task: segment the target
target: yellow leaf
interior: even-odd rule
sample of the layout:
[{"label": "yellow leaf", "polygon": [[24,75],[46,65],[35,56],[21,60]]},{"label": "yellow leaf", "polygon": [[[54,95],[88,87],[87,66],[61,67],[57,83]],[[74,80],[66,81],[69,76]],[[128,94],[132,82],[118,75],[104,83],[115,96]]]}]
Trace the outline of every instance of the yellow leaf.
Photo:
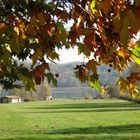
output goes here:
[{"label": "yellow leaf", "polygon": [[24,34],[21,35],[22,39],[26,39],[26,35]]},{"label": "yellow leaf", "polygon": [[19,35],[19,28],[18,27],[14,27],[14,31],[18,34],[16,35]]},{"label": "yellow leaf", "polygon": [[130,56],[130,54],[124,50],[122,49],[121,48],[118,52],[118,55],[124,58],[128,59]]},{"label": "yellow leaf", "polygon": [[136,64],[140,65],[140,58],[136,57],[135,55],[131,55],[131,56],[135,63],[138,63]]},{"label": "yellow leaf", "polygon": [[136,88],[132,93],[133,94],[131,94],[134,99],[138,99],[140,97],[139,92]]},{"label": "yellow leaf", "polygon": [[120,93],[123,94],[123,92],[127,90],[128,85],[128,81],[127,81],[123,78],[121,76],[117,84],[119,85],[120,89]]}]

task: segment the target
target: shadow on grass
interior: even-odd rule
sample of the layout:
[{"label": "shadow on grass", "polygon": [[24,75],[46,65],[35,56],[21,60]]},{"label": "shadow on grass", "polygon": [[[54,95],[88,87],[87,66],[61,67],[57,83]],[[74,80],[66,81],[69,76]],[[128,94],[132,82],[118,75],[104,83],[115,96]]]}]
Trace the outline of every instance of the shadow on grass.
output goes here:
[{"label": "shadow on grass", "polygon": [[[29,137],[25,136],[27,137],[20,136],[22,137],[16,137],[15,139],[18,140],[94,140],[104,140],[102,139],[109,140],[129,140],[131,139],[138,140],[140,139],[140,135],[138,135],[140,131],[140,124],[130,124],[132,125],[127,125],[109,126],[103,126],[105,127],[100,126],[96,127],[75,128],[67,129],[53,130],[52,132],[48,132],[44,130],[41,130],[37,132],[38,137],[34,137],[30,135]],[[2,139],[5,140],[15,140],[14,139],[7,139]],[[131,135],[128,134],[132,133],[131,134]],[[123,134],[125,135],[120,135]],[[134,132],[136,133],[133,133]]]},{"label": "shadow on grass", "polygon": [[120,137],[122,136],[117,136],[113,135],[115,136],[111,136],[97,137],[92,137],[82,136],[78,136],[74,138],[75,137],[71,138],[67,137],[53,138],[48,137],[50,138],[46,137],[48,138],[42,138],[30,137],[28,138],[22,137],[14,139],[1,139],[4,140],[133,140],[131,139],[136,140],[140,140],[140,137],[138,136],[132,137],[128,136]]},{"label": "shadow on grass", "polygon": [[89,110],[84,109],[80,109],[82,110],[77,109],[73,110],[75,109],[69,110],[47,110],[47,109],[43,111],[41,110],[35,111],[25,112],[21,112],[24,113],[28,113],[26,114],[31,113],[36,113],[34,114],[39,113],[86,113],[101,112],[119,112],[123,111],[121,112],[132,111],[140,111],[140,109],[138,108],[114,108],[110,109],[97,109],[99,110],[95,109],[97,110],[93,109],[87,109]]},{"label": "shadow on grass", "polygon": [[70,109],[75,108],[73,109],[78,108],[117,108],[115,107],[119,108],[123,107],[121,108],[128,107],[140,107],[140,104],[138,104],[130,102],[112,102],[110,103],[85,103],[73,104],[69,104],[55,105],[44,107],[45,106],[41,107],[27,107],[30,109]]},{"label": "shadow on grass", "polygon": [[110,126],[105,126],[91,127],[77,128],[69,129],[65,129],[53,131],[49,133],[43,133],[46,134],[60,134],[65,135],[69,134],[67,135],[76,134],[97,134],[99,135],[104,133],[111,134],[123,133],[127,133],[140,132],[140,124],[128,124],[130,125],[126,125]]},{"label": "shadow on grass", "polygon": [[27,113],[69,113],[80,112],[78,113],[83,112],[109,112],[130,111],[140,111],[140,105],[138,104],[137,104],[130,102],[113,102],[115,103],[111,102],[113,103],[87,103],[71,104],[54,105],[53,105],[45,107],[44,106],[42,107],[28,107],[25,109],[34,109],[28,112],[24,112]]}]

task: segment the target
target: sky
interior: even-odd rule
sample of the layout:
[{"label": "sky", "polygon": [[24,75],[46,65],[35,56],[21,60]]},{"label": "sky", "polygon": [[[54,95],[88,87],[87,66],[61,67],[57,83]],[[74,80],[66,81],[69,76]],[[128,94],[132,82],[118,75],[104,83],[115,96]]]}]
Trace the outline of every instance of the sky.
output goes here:
[{"label": "sky", "polygon": [[76,62],[80,62],[78,61],[83,62],[83,58],[84,59],[82,54],[80,55],[78,55],[78,51],[77,47],[74,47],[74,50],[73,48],[69,49],[68,50],[63,47],[63,49],[58,51],[57,51],[60,56],[59,55],[60,60],[61,61],[57,63],[61,63]]}]

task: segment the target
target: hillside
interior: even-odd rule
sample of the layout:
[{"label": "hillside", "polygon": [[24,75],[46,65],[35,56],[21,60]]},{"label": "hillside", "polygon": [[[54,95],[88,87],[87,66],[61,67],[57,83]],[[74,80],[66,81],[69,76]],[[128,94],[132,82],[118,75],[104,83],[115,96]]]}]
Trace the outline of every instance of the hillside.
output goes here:
[{"label": "hillside", "polygon": [[[75,62],[73,63],[69,63],[57,65],[51,64],[51,69],[54,73],[58,73],[59,74],[58,83],[58,87],[83,87],[88,86],[88,82],[86,83],[82,83],[76,78],[74,73],[74,69],[79,62]],[[98,69],[99,79],[100,77],[101,84],[112,85],[116,84],[116,80],[117,81],[119,77],[119,73],[116,71],[115,71],[107,65],[101,65],[96,69]],[[111,70],[109,73],[108,70]]]}]

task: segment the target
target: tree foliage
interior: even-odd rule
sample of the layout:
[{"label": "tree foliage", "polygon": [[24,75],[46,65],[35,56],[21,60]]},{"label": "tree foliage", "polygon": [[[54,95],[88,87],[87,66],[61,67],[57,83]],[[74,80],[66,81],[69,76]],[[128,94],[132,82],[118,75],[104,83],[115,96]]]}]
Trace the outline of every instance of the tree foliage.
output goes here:
[{"label": "tree foliage", "polygon": [[[0,54],[0,82],[5,85],[5,88],[11,87],[16,80],[22,80],[26,87],[26,89],[33,88],[35,84],[40,84],[44,77],[45,76],[56,84],[55,77],[56,75],[52,74],[49,68],[49,65],[46,60],[50,60],[52,62],[59,59],[59,54],[57,54],[56,49],[61,49],[64,45],[66,49],[77,46],[80,54],[83,53],[87,58],[92,57],[86,64],[79,65],[75,68],[77,77],[83,82],[88,81],[91,83],[97,83],[98,77],[96,66],[100,64],[108,64],[115,69],[121,71],[128,66],[129,62],[133,61],[140,65],[140,40],[136,39],[140,28],[140,0],[68,0],[21,0],[1,0],[0,3]],[[135,85],[136,81],[140,79],[139,73],[133,73],[128,77],[121,77],[118,83],[120,86],[121,90],[126,89],[133,95],[139,94],[139,88]],[[28,58],[32,59],[32,66],[29,68],[21,64],[17,65],[17,60],[23,61]],[[72,26],[68,29],[65,28],[69,21],[73,22]],[[47,70],[47,74],[44,75],[45,70]]]}]

